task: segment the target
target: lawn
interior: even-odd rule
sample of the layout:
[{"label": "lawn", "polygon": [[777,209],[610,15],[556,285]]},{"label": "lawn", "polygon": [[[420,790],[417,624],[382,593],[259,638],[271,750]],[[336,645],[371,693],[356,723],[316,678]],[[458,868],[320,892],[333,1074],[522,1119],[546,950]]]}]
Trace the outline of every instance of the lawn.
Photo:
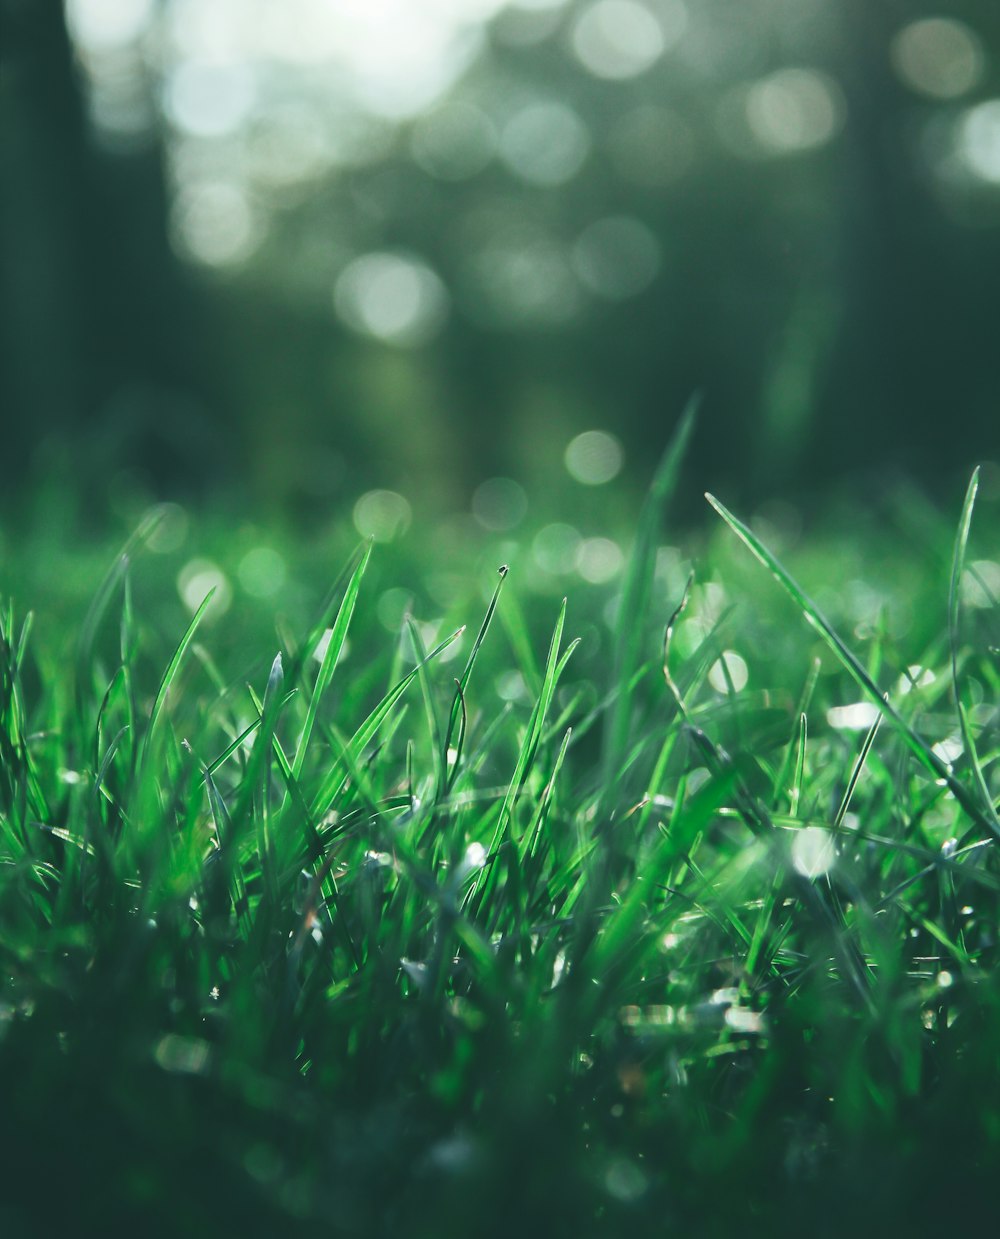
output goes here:
[{"label": "lawn", "polygon": [[345,548],[343,535],[247,560],[256,536],[197,522],[179,538],[173,509],[148,518],[119,555],[37,539],[6,548],[0,633],[0,1088],[0,1225],[11,1239],[42,1234],[540,1236],[934,1233],[976,1221],[991,1198],[1000,1142],[1000,1040],[996,576],[992,493],[976,508],[977,477],[949,515],[901,500],[861,542],[846,523],[796,539],[773,523],[745,523],[716,499],[688,534],[669,521],[687,431],[682,428],[626,538],[621,569],[581,580],[528,535],[447,545],[445,533]]}]

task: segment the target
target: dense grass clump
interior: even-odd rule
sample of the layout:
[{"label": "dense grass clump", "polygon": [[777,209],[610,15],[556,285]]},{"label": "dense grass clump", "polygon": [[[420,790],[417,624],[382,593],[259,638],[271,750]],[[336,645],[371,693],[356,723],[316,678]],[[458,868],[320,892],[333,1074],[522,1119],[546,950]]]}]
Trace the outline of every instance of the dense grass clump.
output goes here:
[{"label": "dense grass clump", "polygon": [[[754,532],[716,503],[724,522],[767,568],[740,623],[702,583],[713,574],[703,565],[663,608],[654,581],[661,515],[683,446],[668,455],[643,516],[606,641],[574,653],[564,603],[552,605],[547,645],[521,617],[517,579],[502,567],[464,637],[404,619],[394,640],[362,618],[371,547],[357,551],[312,623],[244,656],[251,680],[221,672],[211,657],[211,595],[161,658],[155,620],[132,595],[141,533],[116,561],[73,641],[34,649],[30,618],[5,605],[0,626],[0,1092],[3,1099],[0,1216],[3,1234],[288,1235],[575,1235],[928,1233],[985,1202],[1000,1149],[1000,1011],[995,630],[987,580],[965,561],[976,486],[970,487],[940,608],[940,634],[909,650],[878,614],[863,633],[841,636]],[[776,616],[784,665],[774,665],[767,616]]]}]

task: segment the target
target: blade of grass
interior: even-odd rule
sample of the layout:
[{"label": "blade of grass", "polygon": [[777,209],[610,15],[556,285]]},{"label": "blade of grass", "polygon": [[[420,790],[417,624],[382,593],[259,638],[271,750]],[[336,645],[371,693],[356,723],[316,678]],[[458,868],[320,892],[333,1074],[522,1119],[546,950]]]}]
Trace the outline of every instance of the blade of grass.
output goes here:
[{"label": "blade of grass", "polygon": [[880,726],[883,715],[878,714],[867,732],[856,760],[848,783],[834,818],[834,834],[838,833],[842,825],[853,798],[868,756]]},{"label": "blade of grass", "polygon": [[613,797],[627,745],[632,713],[634,696],[626,687],[643,661],[642,649],[646,639],[646,622],[652,590],[656,551],[665,512],[676,488],[681,466],[693,431],[700,398],[695,396],[687,405],[657,470],[640,515],[638,527],[620,599],[612,664],[613,685],[618,688],[605,732],[602,758],[604,802]]},{"label": "blade of grass", "polygon": [[705,494],[709,503],[763,566],[767,568],[798,607],[807,621],[822,637],[857,684],[892,723],[918,761],[937,779],[944,783],[967,814],[977,823],[995,834],[1000,833],[991,817],[984,813],[978,801],[952,772],[947,765],[913,729],[885,697],[866,670],[819,609],[784,567],[752,531],[711,494]]},{"label": "blade of grass", "polygon": [[373,542],[369,540],[349,580],[327,643],[323,658],[308,705],[306,716],[297,743],[292,773],[297,782],[300,777],[321,700],[329,685],[341,656],[355,609],[363,577],[371,556]]},{"label": "blade of grass", "polygon": [[85,687],[93,656],[97,633],[119,583],[126,574],[134,552],[147,540],[163,519],[163,509],[158,509],[145,518],[128,539],[112,563],[96,592],[81,627],[77,646],[76,669],[76,695],[78,716],[82,719],[86,716],[86,704]]},{"label": "blade of grass", "polygon": [[568,601],[564,597],[551,639],[539,696],[536,702],[518,754],[514,772],[501,805],[491,842],[487,852],[489,859],[467,894],[466,904],[475,899],[481,887],[484,892],[489,889],[489,880],[494,871],[497,848],[508,832],[515,802],[520,794],[535,757],[547,714],[559,679],[568,660],[579,642],[575,639],[560,657],[560,649]]},{"label": "blade of grass", "polygon": [[959,670],[960,594],[967,547],[981,470],[977,467],[973,472],[966,492],[955,541],[949,590],[948,617],[952,692],[964,750],[970,766],[978,795],[994,833],[1000,836],[1000,822],[982,768],[976,745],[962,699]]},{"label": "blade of grass", "polygon": [[171,687],[175,680],[187,650],[216,592],[216,587],[212,587],[208,592],[198,608],[167,666],[162,678],[151,712],[142,750],[142,763],[145,764]]},{"label": "blade of grass", "polygon": [[[418,666],[414,668],[395,684],[370,713],[351,738],[350,743],[352,753],[358,754],[376,733],[395,704],[418,674]],[[320,821],[331,807],[345,776],[343,762],[337,761],[324,779],[313,801],[311,809],[314,820]],[[437,657],[456,640],[460,637],[465,630],[463,626],[451,634],[431,650],[425,661],[429,662]]]},{"label": "blade of grass", "polygon": [[434,785],[437,790],[437,799],[441,798],[446,781],[447,761],[446,748],[442,741],[441,727],[428,671],[426,650],[418,628],[411,616],[407,615],[404,621],[406,630],[412,645],[415,661],[415,668],[421,693],[430,741],[431,755],[434,771]]},{"label": "blade of grass", "polygon": [[[481,647],[494,617],[502,588],[509,570],[506,564],[498,568],[499,578],[479,631],[474,642],[461,677],[456,683],[456,690],[452,703],[447,730],[444,741],[444,784],[441,790],[441,796],[447,795],[453,786],[459,772],[466,731],[467,717],[465,702],[466,690]],[[453,747],[455,755],[453,760],[448,759]]]}]

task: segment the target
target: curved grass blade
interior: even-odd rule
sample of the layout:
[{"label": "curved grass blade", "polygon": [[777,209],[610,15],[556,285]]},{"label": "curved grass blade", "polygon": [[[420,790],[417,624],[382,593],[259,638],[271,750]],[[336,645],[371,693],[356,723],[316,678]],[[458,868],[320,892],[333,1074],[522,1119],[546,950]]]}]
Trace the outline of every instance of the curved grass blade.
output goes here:
[{"label": "curved grass blade", "polygon": [[142,751],[142,761],[145,762],[171,687],[175,680],[186,653],[203,618],[216,592],[216,587],[212,587],[208,592],[195,613],[187,629],[177,647],[162,677],[150,716]]},{"label": "curved grass blade", "polygon": [[[465,693],[479,652],[495,614],[501,591],[509,570],[507,565],[501,565],[498,570],[499,578],[479,631],[474,642],[461,677],[456,683],[456,690],[452,703],[444,744],[444,781],[441,791],[444,796],[451,790],[459,770],[466,731],[467,719],[465,703]],[[450,761],[448,755],[454,747],[455,758]]]},{"label": "curved grass blade", "polygon": [[886,698],[860,662],[819,609],[785,568],[752,531],[712,495],[706,493],[706,499],[761,564],[766,567],[799,608],[807,621],[822,637],[857,684],[892,723],[912,753],[932,775],[946,785],[967,814],[981,826],[995,833],[997,829],[991,817],[985,814],[978,800],[954,775],[948,766],[914,730]]},{"label": "curved grass blade", "polygon": [[994,833],[1000,836],[1000,824],[982,768],[961,694],[959,669],[960,588],[980,473],[978,466],[973,472],[968,486],[956,535],[949,591],[949,635],[952,691],[964,750],[968,759],[977,791]]},{"label": "curved grass blade", "polygon": [[802,716],[807,714],[818,680],[821,662],[818,657],[813,660],[796,707],[795,716],[798,720],[791,737],[785,748],[781,764],[777,770],[772,785],[772,800],[776,803],[790,771],[793,758],[801,750],[802,740]]}]

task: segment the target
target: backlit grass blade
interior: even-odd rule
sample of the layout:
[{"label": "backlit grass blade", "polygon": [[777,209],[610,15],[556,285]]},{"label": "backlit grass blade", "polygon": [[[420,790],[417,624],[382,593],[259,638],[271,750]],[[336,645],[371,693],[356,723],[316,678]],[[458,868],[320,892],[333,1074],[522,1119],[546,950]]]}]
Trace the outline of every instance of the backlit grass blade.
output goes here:
[{"label": "backlit grass blade", "polygon": [[645,660],[643,653],[657,548],[665,511],[676,488],[681,466],[694,428],[699,398],[695,397],[688,404],[656,472],[642,510],[619,603],[612,664],[613,685],[617,690],[604,735],[602,761],[605,796],[611,795],[618,784],[618,778],[627,745],[633,707],[633,692],[628,688],[636,671]]},{"label": "backlit grass blade", "polygon": [[216,587],[212,587],[208,592],[199,606],[168,664],[161,680],[151,712],[143,747],[143,763],[147,757],[171,688],[177,676],[185,655],[204,616],[216,592]]},{"label": "backlit grass blade", "polygon": [[25,616],[16,645],[13,648],[13,654],[11,664],[11,671],[12,677],[17,677],[20,672],[26,652],[28,641],[34,622],[34,613],[29,611]]},{"label": "backlit grass blade", "polygon": [[523,854],[534,853],[537,848],[547,816],[553,792],[559,775],[561,771],[572,735],[572,728],[568,728],[563,737],[551,774],[538,802],[532,822],[525,834]]},{"label": "backlit grass blade", "polygon": [[362,559],[367,561],[374,539],[368,538],[343,567],[324,599],[318,615],[301,644],[296,650],[290,652],[288,675],[290,682],[297,683],[301,676],[303,665],[313,654],[328,629],[337,624],[335,618],[342,608],[346,593]]},{"label": "backlit grass blade", "polygon": [[204,774],[218,847],[216,855],[225,873],[231,902],[244,939],[249,939],[251,928],[247,895],[242,869],[237,852],[238,841],[227,806],[209,770],[205,768]]},{"label": "backlit grass blade", "polygon": [[949,767],[913,729],[886,698],[860,662],[819,609],[784,567],[752,531],[711,494],[705,494],[709,503],[763,566],[767,568],[801,611],[807,622],[819,633],[848,673],[884,715],[889,719],[913,754],[932,775],[946,785],[969,816],[986,829],[995,830],[994,822],[983,811],[978,801],[953,774]]},{"label": "backlit grass blade", "polygon": [[[499,578],[479,631],[474,642],[461,677],[456,684],[456,691],[452,702],[447,730],[444,741],[444,760],[445,782],[440,792],[445,796],[452,786],[459,772],[465,736],[467,718],[465,702],[466,691],[476,660],[492,621],[498,604],[501,591],[509,570],[506,564],[498,568]],[[450,756],[453,750],[454,757]]]},{"label": "backlit grass blade", "polygon": [[564,597],[550,643],[540,691],[519,750],[516,765],[501,806],[488,851],[489,863],[480,873],[468,896],[469,901],[476,896],[481,880],[484,884],[495,870],[496,850],[508,831],[514,806],[532,766],[544,728],[546,717],[560,677],[578,642],[574,640],[560,658],[560,649],[565,621],[567,602]]},{"label": "backlit grass blade", "polygon": [[82,718],[86,705],[86,687],[98,631],[111,601],[120,583],[126,574],[134,552],[147,540],[163,519],[163,509],[158,509],[145,518],[128,539],[112,563],[96,591],[80,630],[77,646],[77,677],[76,688],[78,713]]},{"label": "backlit grass blade", "polygon": [[[263,718],[259,713],[257,718],[244,728],[206,768],[208,774],[214,775],[217,771],[240,746],[260,727]],[[287,692],[280,702],[279,711],[296,695],[298,690],[293,688]]]},{"label": "backlit grass blade", "polygon": [[786,745],[781,763],[776,772],[772,785],[772,800],[776,803],[784,788],[794,755],[802,753],[802,717],[807,714],[818,680],[821,663],[819,658],[814,657],[793,717],[797,720],[792,737]]},{"label": "backlit grass blade", "polygon": [[964,751],[968,759],[978,794],[994,832],[1000,836],[1000,824],[982,768],[975,742],[962,699],[959,673],[960,595],[967,547],[981,470],[977,467],[972,474],[965,497],[955,541],[950,582],[948,616],[952,690]]},{"label": "backlit grass blade", "polygon": [[362,580],[371,557],[372,545],[370,539],[349,580],[325,649],[296,748],[292,772],[296,781],[300,778],[320,703],[330,683],[342,653],[356,605]]},{"label": "backlit grass blade", "polygon": [[833,823],[835,831],[841,827],[851,803],[866,762],[879,728],[883,715],[879,714],[868,729],[857,758],[854,764],[851,775],[837,811]]},{"label": "backlit grass blade", "polygon": [[799,736],[796,751],[792,785],[790,795],[790,811],[793,817],[798,813],[803,783],[803,778],[808,737],[808,723],[807,714],[803,712],[799,717]]},{"label": "backlit grass blade", "polygon": [[[370,713],[348,742],[354,755],[359,754],[378,730],[396,703],[419,673],[419,664],[393,686]],[[325,778],[311,806],[314,819],[319,821],[330,808],[345,775],[342,762],[335,762]],[[464,626],[451,634],[432,649],[423,662],[430,663],[463,634]]]},{"label": "backlit grass blade", "polygon": [[408,614],[405,618],[405,631],[411,642],[416,663],[417,678],[419,683],[430,740],[431,758],[434,770],[434,784],[438,791],[438,797],[442,796],[446,778],[447,758],[442,739],[442,732],[427,665],[427,653],[418,628],[414,620]]}]

